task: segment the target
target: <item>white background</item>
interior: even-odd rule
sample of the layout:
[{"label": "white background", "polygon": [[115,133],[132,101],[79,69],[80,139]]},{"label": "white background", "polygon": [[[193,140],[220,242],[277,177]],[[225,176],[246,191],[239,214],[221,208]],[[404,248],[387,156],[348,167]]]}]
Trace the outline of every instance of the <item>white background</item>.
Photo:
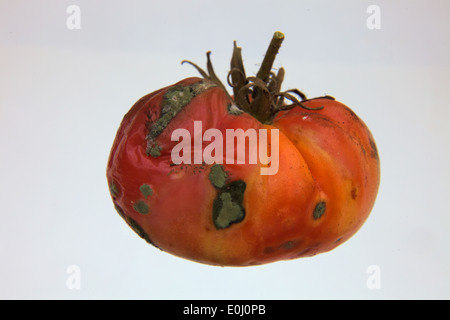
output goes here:
[{"label": "white background", "polygon": [[[9,299],[329,299],[450,299],[450,168],[450,110],[448,95],[450,71],[450,2],[446,0],[342,1],[255,1],[136,1],[55,1],[0,0],[0,298]],[[248,74],[255,73],[272,35],[277,29],[287,35],[274,67],[286,67],[285,89],[297,87],[312,97],[329,94],[351,107],[369,126],[377,143],[381,160],[382,179],[376,204],[367,222],[354,237],[333,251],[313,257],[249,268],[221,268],[202,265],[175,257],[149,246],[129,229],[112,207],[105,176],[108,154],[121,119],[135,101],[143,95],[197,73],[191,66],[179,64],[185,58],[205,66],[205,51],[211,50],[216,72],[225,81],[234,39],[242,48]],[[75,4],[81,8],[81,29],[69,30],[66,25],[68,6]],[[381,30],[367,29],[367,7],[374,4],[381,8]],[[67,285],[67,268],[72,265],[79,266],[81,288],[71,290]],[[369,266],[377,266],[380,271],[380,289],[370,289],[367,285]]]}]

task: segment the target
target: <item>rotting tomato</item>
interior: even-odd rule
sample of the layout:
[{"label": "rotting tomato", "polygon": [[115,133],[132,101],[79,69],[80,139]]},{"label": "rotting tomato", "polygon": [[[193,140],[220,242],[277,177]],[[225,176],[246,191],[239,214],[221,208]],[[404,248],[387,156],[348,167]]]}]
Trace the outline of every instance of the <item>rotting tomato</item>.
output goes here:
[{"label": "rotting tomato", "polygon": [[[272,72],[272,63],[285,36],[276,31],[256,77],[246,77],[240,50],[235,42],[228,81],[234,90],[231,97],[214,73],[208,51],[207,56],[207,72],[190,62],[204,78],[189,78],[149,94],[138,100],[123,119],[112,147],[107,169],[109,188],[116,210],[134,231],[149,243],[166,252],[201,263],[224,266],[246,266],[315,255],[333,249],[347,240],[362,226],[372,209],[378,190],[380,175],[379,159],[376,144],[369,130],[353,111],[330,96],[309,99],[299,90],[280,91],[285,69],[280,68],[276,74]],[[238,161],[238,144],[221,141],[232,130],[244,132],[244,161]],[[267,157],[251,162],[253,152],[266,148]],[[277,170],[271,174],[262,174],[262,170],[272,164],[277,157]],[[258,149],[250,149],[251,132],[259,137]],[[176,149],[180,157],[175,161],[173,156]],[[230,136],[236,142],[239,138]]]}]

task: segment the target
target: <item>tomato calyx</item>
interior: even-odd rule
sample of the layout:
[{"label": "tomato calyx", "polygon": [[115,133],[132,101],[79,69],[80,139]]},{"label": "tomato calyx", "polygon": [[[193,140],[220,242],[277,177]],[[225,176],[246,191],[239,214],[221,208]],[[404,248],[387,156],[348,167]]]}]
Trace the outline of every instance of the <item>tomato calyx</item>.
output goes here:
[{"label": "tomato calyx", "polygon": [[[285,72],[284,68],[279,68],[277,73],[272,71],[272,67],[277,54],[285,37],[282,32],[275,32],[269,45],[260,68],[256,76],[251,76],[247,77],[244,66],[241,53],[242,49],[238,47],[235,40],[230,66],[230,70],[227,76],[227,84],[232,87],[234,98],[228,93],[224,85],[217,76],[214,71],[210,57],[211,51],[207,51],[207,72],[191,61],[183,60],[181,64],[186,63],[190,64],[197,69],[204,79],[211,81],[226,92],[231,101],[241,110],[250,114],[262,123],[270,123],[277,112],[291,109],[297,106],[309,110],[322,110],[323,106],[312,108],[303,104],[302,101],[309,100],[304,93],[297,89],[290,89],[285,91],[281,91],[281,86],[284,79]],[[324,96],[320,98],[335,99],[330,96]],[[286,104],[284,100],[288,100],[292,103]]]}]

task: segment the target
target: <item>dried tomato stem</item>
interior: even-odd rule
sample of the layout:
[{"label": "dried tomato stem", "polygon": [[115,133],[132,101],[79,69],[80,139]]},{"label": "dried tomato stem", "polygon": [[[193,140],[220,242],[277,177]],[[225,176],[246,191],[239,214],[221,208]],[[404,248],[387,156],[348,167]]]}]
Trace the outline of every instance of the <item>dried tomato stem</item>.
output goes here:
[{"label": "dried tomato stem", "polygon": [[[273,64],[277,54],[285,37],[282,32],[276,31],[273,36],[256,77],[247,77],[245,71],[242,59],[241,48],[237,46],[235,41],[229,72],[227,78],[228,83],[233,89],[234,98],[229,95],[224,86],[215,74],[212,65],[210,58],[210,51],[207,52],[207,73],[195,64],[189,61],[184,60],[182,63],[186,62],[194,66],[204,78],[210,80],[225,91],[230,99],[234,101],[238,108],[250,114],[262,123],[270,123],[277,112],[283,110],[287,110],[297,106],[310,110],[319,110],[323,107],[315,108],[305,107],[294,95],[300,96],[301,101],[306,100],[306,96],[300,91],[296,89],[292,89],[285,92],[281,92],[281,86],[286,71],[280,67],[276,75],[272,70]],[[285,105],[284,99],[290,100],[293,104]]]},{"label": "dried tomato stem", "polygon": [[[284,78],[284,69],[280,77],[273,76],[272,70],[273,64],[283,41],[285,37],[283,33],[278,31],[275,32],[269,45],[260,68],[256,76],[257,79],[265,85],[255,85],[252,95],[253,100],[251,104],[250,113],[262,123],[266,123],[270,121],[276,111],[272,109],[273,103],[273,92],[270,92],[269,85],[272,81],[278,82]],[[276,83],[276,88],[281,87],[281,83]],[[273,83],[270,87],[274,87]]]},{"label": "dried tomato stem", "polygon": [[285,37],[283,33],[278,31],[274,33],[274,34],[266,53],[260,68],[257,74],[257,78],[258,78],[265,82],[269,79],[271,72],[272,67],[277,54]]},{"label": "dried tomato stem", "polygon": [[234,46],[233,53],[230,66],[229,78],[231,75],[231,83],[229,82],[233,89],[234,96],[235,98],[238,96],[240,89],[248,83],[242,59],[241,48],[236,45],[236,41],[234,41]]}]

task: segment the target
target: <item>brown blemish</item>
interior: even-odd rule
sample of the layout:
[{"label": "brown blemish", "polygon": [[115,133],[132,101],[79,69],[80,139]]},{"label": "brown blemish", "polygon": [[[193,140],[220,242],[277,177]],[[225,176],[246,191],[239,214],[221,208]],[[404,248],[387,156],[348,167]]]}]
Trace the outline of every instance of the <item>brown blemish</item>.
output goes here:
[{"label": "brown blemish", "polygon": [[171,168],[167,174],[168,176],[174,174],[174,175],[183,173],[184,171],[184,174],[190,174],[195,175],[203,173],[207,167],[206,165],[193,165],[195,164],[181,165],[171,164],[170,167]]},{"label": "brown blemish", "polygon": [[360,119],[359,118],[354,111],[347,107],[347,111],[349,112],[352,119],[358,122],[360,122]]},{"label": "brown blemish", "polygon": [[293,255],[292,259],[295,259],[299,257],[306,256],[312,256],[316,255],[318,251],[318,247],[320,246],[320,243],[317,243],[313,245],[304,249],[298,253],[294,256]]},{"label": "brown blemish", "polygon": [[351,197],[353,200],[357,200],[356,199],[359,193],[359,190],[355,187],[353,187],[351,191]]},{"label": "brown blemish", "polygon": [[378,152],[377,147],[373,139],[369,139],[369,143],[371,148],[371,151],[370,156],[376,160],[379,161],[379,156]]},{"label": "brown blemish", "polygon": [[269,254],[274,252],[276,250],[272,247],[268,246],[269,247],[265,247],[263,251],[265,255],[266,254]]}]

